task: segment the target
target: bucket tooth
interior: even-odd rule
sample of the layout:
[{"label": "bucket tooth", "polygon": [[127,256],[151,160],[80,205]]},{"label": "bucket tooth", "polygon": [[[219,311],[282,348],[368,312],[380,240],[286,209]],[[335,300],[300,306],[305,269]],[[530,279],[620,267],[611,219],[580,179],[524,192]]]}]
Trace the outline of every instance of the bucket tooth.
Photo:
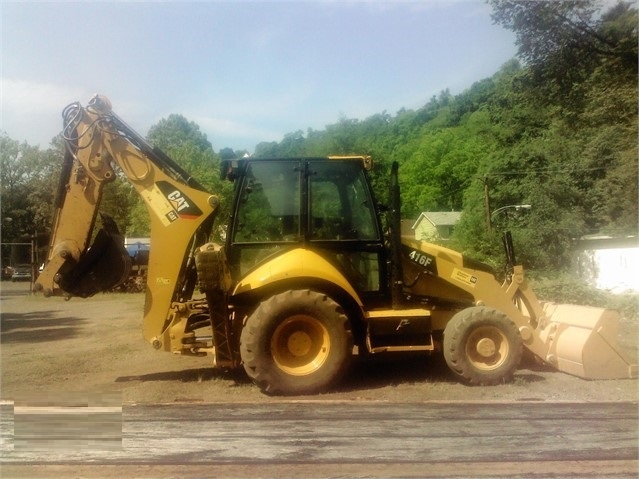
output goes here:
[{"label": "bucket tooth", "polygon": [[547,329],[553,332],[548,335],[549,347],[547,361],[563,372],[587,379],[617,379],[637,377],[637,368],[617,346],[617,339],[619,316],[616,311],[587,306],[547,303],[544,308],[545,315],[550,323]]}]

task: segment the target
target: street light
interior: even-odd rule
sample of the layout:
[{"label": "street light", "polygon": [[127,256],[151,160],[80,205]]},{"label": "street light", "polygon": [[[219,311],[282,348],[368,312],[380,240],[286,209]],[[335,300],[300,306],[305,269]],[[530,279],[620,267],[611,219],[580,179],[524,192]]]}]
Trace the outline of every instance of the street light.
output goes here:
[{"label": "street light", "polygon": [[489,227],[489,232],[493,231],[492,230],[492,219],[498,214],[506,210],[510,209],[514,209],[516,211],[529,210],[533,207],[529,204],[518,204],[516,205],[507,205],[499,208],[493,211],[490,216]]},{"label": "street light", "polygon": [[492,218],[502,211],[509,209],[515,209],[516,211],[527,210],[531,209],[533,207],[529,204],[521,204],[517,205],[509,205],[501,207],[492,212],[491,217]]}]

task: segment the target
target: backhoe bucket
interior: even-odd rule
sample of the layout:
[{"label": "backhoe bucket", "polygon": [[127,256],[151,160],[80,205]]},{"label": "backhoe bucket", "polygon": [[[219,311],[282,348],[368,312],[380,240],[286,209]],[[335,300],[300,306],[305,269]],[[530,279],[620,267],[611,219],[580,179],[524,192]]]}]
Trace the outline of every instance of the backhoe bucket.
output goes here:
[{"label": "backhoe bucket", "polygon": [[93,243],[80,257],[79,261],[67,260],[59,272],[58,282],[62,290],[72,295],[85,298],[114,287],[126,280],[129,274],[131,266],[131,259],[123,244],[124,242],[116,224],[112,218],[103,214],[102,218],[103,228],[99,230]]},{"label": "backhoe bucket", "polygon": [[617,339],[619,315],[616,311],[587,306],[547,303],[544,307],[544,312],[550,323],[545,330],[546,342],[551,345],[546,360],[560,371],[586,379],[617,379],[637,377],[637,365],[631,363],[624,353],[617,348]]}]

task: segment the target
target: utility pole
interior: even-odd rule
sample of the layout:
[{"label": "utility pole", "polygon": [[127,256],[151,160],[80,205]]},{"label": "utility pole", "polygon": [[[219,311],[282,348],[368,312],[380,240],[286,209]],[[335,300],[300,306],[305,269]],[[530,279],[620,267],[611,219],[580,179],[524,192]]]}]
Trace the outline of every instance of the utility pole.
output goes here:
[{"label": "utility pole", "polygon": [[30,293],[34,293],[34,287],[38,272],[37,255],[37,233],[34,229],[34,232],[31,238],[31,270],[30,289]]},{"label": "utility pole", "polygon": [[488,177],[486,174],[484,177],[484,193],[485,205],[486,223],[489,234],[492,233],[492,226],[490,206],[489,186],[488,181]]}]

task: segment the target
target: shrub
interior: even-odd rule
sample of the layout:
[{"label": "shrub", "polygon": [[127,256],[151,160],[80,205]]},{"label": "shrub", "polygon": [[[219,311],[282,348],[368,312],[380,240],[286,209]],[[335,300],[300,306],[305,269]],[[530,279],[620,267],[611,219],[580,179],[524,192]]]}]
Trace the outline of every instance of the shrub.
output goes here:
[{"label": "shrub", "polygon": [[639,293],[631,292],[616,294],[608,291],[600,290],[572,276],[565,275],[549,278],[538,278],[532,281],[533,290],[541,300],[562,303],[576,304],[601,307],[618,310],[624,317],[635,318],[639,317]]}]

